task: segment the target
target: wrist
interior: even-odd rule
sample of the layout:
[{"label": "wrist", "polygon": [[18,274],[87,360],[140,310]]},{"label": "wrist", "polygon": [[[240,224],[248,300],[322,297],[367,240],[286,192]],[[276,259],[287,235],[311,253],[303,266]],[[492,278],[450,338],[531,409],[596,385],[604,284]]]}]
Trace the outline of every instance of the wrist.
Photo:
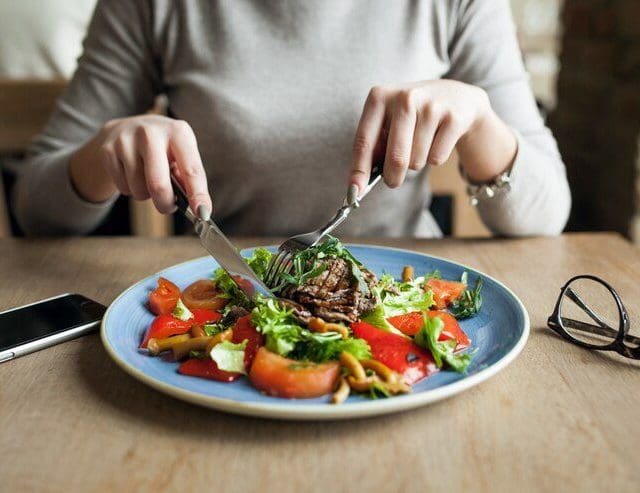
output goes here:
[{"label": "wrist", "polygon": [[470,182],[480,184],[490,182],[511,167],[517,153],[517,140],[514,133],[500,118],[489,105],[466,134],[458,141],[457,148],[465,174]]},{"label": "wrist", "polygon": [[101,164],[98,152],[102,140],[101,137],[102,132],[99,132],[94,138],[74,153],[70,158],[68,171],[71,184],[79,197],[88,202],[95,203],[101,203],[111,198],[118,193],[118,191],[113,181]]}]

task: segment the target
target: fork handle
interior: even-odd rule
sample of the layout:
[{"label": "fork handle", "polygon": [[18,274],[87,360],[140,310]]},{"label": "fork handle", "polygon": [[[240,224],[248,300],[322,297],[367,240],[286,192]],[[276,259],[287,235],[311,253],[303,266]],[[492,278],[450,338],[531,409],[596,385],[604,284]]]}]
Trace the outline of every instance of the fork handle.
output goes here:
[{"label": "fork handle", "polygon": [[348,190],[345,202],[345,206],[351,206],[358,207],[359,203],[358,202],[364,198],[377,184],[381,180],[383,173],[383,162],[374,165],[371,171],[367,186],[360,193],[356,185],[351,185]]}]

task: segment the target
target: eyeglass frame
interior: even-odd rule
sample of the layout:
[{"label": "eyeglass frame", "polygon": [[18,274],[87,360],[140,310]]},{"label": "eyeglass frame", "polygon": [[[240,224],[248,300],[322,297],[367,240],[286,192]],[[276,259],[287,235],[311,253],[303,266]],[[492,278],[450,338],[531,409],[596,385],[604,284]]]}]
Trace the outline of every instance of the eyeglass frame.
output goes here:
[{"label": "eyeglass frame", "polygon": [[[630,322],[628,313],[617,291],[608,283],[602,279],[592,275],[586,274],[575,276],[568,280],[562,288],[553,312],[547,321],[548,327],[568,341],[584,348],[603,351],[614,351],[625,357],[636,359],[640,359],[640,338],[628,334],[630,327]],[[588,343],[575,338],[568,332],[563,323],[560,314],[560,308],[565,295],[577,304],[598,326],[575,320],[567,319],[583,327],[575,327],[576,330],[607,336],[612,336],[615,330],[602,320],[570,287],[573,282],[580,279],[585,279],[597,282],[607,288],[614,298],[619,312],[620,320],[616,338],[610,343],[606,345],[600,345]],[[625,344],[625,340],[637,345],[637,347],[630,347]]]}]

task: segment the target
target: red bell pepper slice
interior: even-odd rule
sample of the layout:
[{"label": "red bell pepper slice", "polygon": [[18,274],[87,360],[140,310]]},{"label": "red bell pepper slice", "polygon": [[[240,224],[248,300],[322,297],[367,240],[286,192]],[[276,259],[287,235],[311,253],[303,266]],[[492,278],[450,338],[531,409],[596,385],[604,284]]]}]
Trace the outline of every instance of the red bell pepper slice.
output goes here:
[{"label": "red bell pepper slice", "polygon": [[441,310],[449,306],[454,301],[459,298],[467,286],[463,283],[453,281],[431,278],[426,281],[425,288],[430,288],[433,294],[434,302],[437,309]]},{"label": "red bell pepper slice", "polygon": [[263,334],[259,333],[255,327],[251,324],[251,315],[246,315],[237,320],[233,329],[232,342],[238,344],[246,340],[248,341],[245,350],[244,364],[248,373],[250,370],[254,359],[259,348],[264,345],[264,338]]},{"label": "red bell pepper slice", "polygon": [[193,317],[191,321],[191,325],[200,325],[217,322],[222,319],[222,315],[218,312],[213,310],[203,309],[195,309],[191,310]]},{"label": "red bell pepper slice", "polygon": [[216,362],[210,359],[206,359],[190,358],[181,364],[178,369],[178,372],[185,375],[191,376],[224,382],[232,382],[238,379],[241,375],[240,373],[221,370],[218,368]]},{"label": "red bell pepper slice", "polygon": [[157,282],[158,284],[156,289],[149,294],[149,306],[152,312],[156,315],[169,314],[173,312],[180,296],[180,289],[172,282],[162,277],[159,277]]},{"label": "red bell pepper slice", "polygon": [[140,346],[142,348],[146,348],[148,340],[152,338],[164,338],[188,332],[191,328],[193,324],[192,320],[183,321],[176,318],[171,315],[164,314],[156,317],[148,329]]},{"label": "red bell pepper slice", "polygon": [[384,331],[364,322],[356,322],[350,325],[354,335],[367,341],[371,349],[373,358],[381,362],[393,370],[403,375],[407,383],[413,384],[435,372],[437,368],[431,355],[424,349],[418,346],[409,339],[399,335]]}]

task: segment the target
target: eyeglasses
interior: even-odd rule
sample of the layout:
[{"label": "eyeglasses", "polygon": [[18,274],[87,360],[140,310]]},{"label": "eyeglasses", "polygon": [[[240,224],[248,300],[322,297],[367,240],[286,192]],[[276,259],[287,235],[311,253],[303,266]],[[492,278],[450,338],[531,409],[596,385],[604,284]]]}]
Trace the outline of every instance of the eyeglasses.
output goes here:
[{"label": "eyeglasses", "polygon": [[571,278],[562,288],[553,313],[548,320],[548,326],[564,338],[573,343],[585,348],[606,351],[615,351],[628,358],[640,359],[640,338],[629,334],[630,326],[628,314],[617,292],[608,283],[597,277],[589,275],[582,275]]}]

